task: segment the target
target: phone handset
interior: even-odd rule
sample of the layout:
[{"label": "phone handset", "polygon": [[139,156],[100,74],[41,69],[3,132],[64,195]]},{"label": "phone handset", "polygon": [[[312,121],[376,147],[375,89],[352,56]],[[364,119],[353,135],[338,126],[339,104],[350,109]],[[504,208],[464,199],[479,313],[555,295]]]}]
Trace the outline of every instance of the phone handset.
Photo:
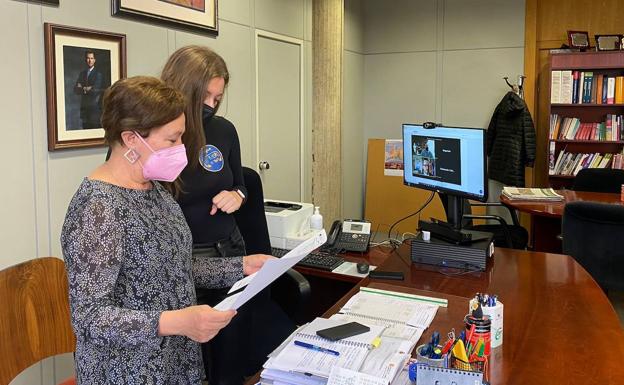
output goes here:
[{"label": "phone handset", "polygon": [[338,220],[335,220],[332,225],[329,234],[328,234],[326,243],[322,247],[328,249],[333,248],[335,244],[342,229],[342,221]]}]

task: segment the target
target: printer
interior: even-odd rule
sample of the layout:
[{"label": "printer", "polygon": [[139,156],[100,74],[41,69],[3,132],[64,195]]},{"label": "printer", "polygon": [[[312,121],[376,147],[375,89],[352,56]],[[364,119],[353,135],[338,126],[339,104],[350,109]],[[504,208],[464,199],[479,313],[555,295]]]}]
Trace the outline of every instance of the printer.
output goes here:
[{"label": "printer", "polygon": [[300,243],[313,236],[317,232],[310,229],[309,219],[313,212],[313,205],[309,203],[296,202],[265,199],[264,204],[264,209],[266,217],[271,245],[273,247],[285,249],[291,249],[295,247]]}]

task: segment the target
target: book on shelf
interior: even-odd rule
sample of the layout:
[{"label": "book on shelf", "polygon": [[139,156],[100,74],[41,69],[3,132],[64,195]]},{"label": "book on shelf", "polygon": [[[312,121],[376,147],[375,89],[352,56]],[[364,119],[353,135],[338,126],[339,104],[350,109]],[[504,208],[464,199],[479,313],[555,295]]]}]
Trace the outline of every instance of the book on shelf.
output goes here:
[{"label": "book on shelf", "polygon": [[620,104],[624,103],[624,76],[617,76],[615,82],[615,104]]},{"label": "book on shelf", "polygon": [[501,193],[508,198],[514,200],[527,200],[550,201],[560,201],[564,199],[563,195],[558,194],[551,188],[530,188],[508,187],[504,187]]},{"label": "book on shelf", "polygon": [[574,153],[568,152],[564,149],[557,154],[555,165],[551,168],[549,164],[549,175],[572,176],[576,176],[581,169],[588,168],[621,168],[620,163],[616,163],[616,160],[621,159],[621,154],[607,153],[603,154],[599,152],[591,153]]},{"label": "book on shelf", "polygon": [[624,136],[624,127],[623,123],[624,119],[624,115],[606,114],[604,122],[581,122],[578,118],[572,117],[562,117],[557,114],[551,114],[549,132],[549,139],[554,140],[581,140],[604,141],[621,141]]},{"label": "book on shelf", "polygon": [[560,98],[561,93],[562,71],[552,71],[551,78],[551,104],[561,103],[561,96]]},{"label": "book on shelf", "polygon": [[603,104],[603,85],[604,75],[602,74],[598,74],[596,78],[596,98],[595,103],[599,104]]},{"label": "book on shelf", "polygon": [[551,104],[624,104],[624,76],[610,76],[603,74],[596,73],[592,71],[553,70],[551,73]]},{"label": "book on shelf", "polygon": [[608,80],[607,89],[607,93],[606,104],[614,104],[615,90],[615,78],[613,77],[609,77]]}]

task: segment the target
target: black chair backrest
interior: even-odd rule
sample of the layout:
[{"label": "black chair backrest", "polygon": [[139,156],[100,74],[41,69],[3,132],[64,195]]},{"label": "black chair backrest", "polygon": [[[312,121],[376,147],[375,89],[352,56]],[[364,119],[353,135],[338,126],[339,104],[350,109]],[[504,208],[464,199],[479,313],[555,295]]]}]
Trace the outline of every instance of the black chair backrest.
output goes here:
[{"label": "black chair backrest", "polygon": [[624,249],[621,245],[621,239],[624,234],[624,206],[591,202],[572,202],[565,205],[562,223],[563,253],[570,255],[590,273],[603,289],[624,289]]},{"label": "black chair backrest", "polygon": [[579,171],[574,180],[574,183],[572,189],[576,191],[602,192],[605,193],[619,193],[624,182],[624,170],[603,168],[587,168]]},{"label": "black chair backrest", "polygon": [[247,191],[247,201],[243,204],[239,210],[234,213],[235,219],[246,245],[246,250],[248,254],[271,254],[271,248],[269,235],[264,208],[264,202],[262,182],[260,177],[256,171],[247,167],[243,167],[243,175],[244,181]]}]

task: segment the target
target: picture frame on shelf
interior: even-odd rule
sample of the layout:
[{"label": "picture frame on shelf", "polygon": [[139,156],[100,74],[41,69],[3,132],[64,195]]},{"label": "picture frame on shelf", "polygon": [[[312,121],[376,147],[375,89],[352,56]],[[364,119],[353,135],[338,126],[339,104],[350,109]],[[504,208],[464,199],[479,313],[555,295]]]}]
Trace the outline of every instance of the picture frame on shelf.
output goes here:
[{"label": "picture frame on shelf", "polygon": [[597,51],[605,51],[622,50],[622,41],[623,35],[619,34],[614,34],[610,35],[595,35],[596,47]]},{"label": "picture frame on shelf", "polygon": [[570,47],[575,48],[586,49],[590,48],[590,44],[589,35],[587,31],[567,31],[568,37],[568,42]]},{"label": "picture frame on shelf", "polygon": [[68,26],[44,23],[46,91],[47,107],[48,150],[53,151],[61,149],[104,146],[104,131],[100,123],[102,97],[106,89],[116,81],[126,77],[126,35],[92,30]]},{"label": "picture frame on shelf", "polygon": [[112,0],[112,15],[161,24],[171,27],[184,29],[214,36],[218,35],[218,9],[217,0]]}]

